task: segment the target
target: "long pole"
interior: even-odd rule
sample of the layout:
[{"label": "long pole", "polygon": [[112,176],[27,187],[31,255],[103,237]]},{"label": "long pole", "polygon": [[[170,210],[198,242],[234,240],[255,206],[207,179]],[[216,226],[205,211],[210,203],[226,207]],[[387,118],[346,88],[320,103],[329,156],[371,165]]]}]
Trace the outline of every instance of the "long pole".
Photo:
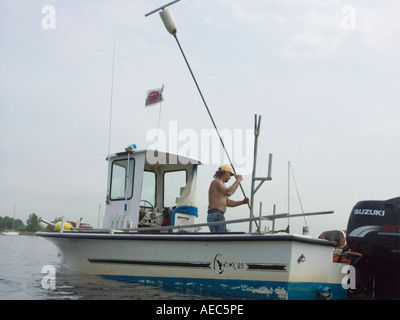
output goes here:
[{"label": "long pole", "polygon": [[[150,231],[180,229],[199,227],[217,225],[242,223],[250,221],[262,220],[270,220],[274,221],[277,219],[282,219],[287,217],[288,215],[287,213],[279,214],[268,215],[259,217],[246,218],[230,220],[214,222],[204,223],[191,224],[178,226],[170,226],[152,227],[148,227],[143,230],[143,228],[129,229],[129,232],[148,232]],[[316,212],[295,214],[291,215],[292,218],[306,216],[318,215],[333,214],[333,211],[322,211],[320,212]],[[116,233],[121,232],[125,232],[123,228],[122,230],[112,230]]]},{"label": "long pole", "polygon": [[[237,175],[236,171],[232,163],[232,161],[226,149],[225,145],[214,120],[205,99],[199,86],[195,76],[192,70],[184,52],[176,35],[175,33],[174,35],[173,35],[176,41],[184,59],[192,77],[204,104],[208,114],[215,129],[218,135],[219,139],[232,168],[234,173],[235,173],[235,177]],[[246,196],[245,192],[240,182],[239,186],[244,196],[245,198]],[[248,204],[248,205],[250,209],[250,205]]]},{"label": "long pole", "polygon": [[[177,37],[177,29],[176,25],[175,20],[167,7],[181,0],[175,0],[165,5],[150,12],[145,15],[146,17],[156,12],[160,11],[160,16],[163,21],[164,25],[169,33],[174,36],[179,48],[188,68],[203,102],[214,127],[218,135],[219,139],[227,157],[236,177],[237,174],[229,155],[226,149],[225,145],[214,120],[200,88],[197,81],[184,52]],[[241,183],[239,185],[242,192],[245,197],[247,197],[241,184]],[[250,205],[248,204],[248,205],[250,209]]]}]

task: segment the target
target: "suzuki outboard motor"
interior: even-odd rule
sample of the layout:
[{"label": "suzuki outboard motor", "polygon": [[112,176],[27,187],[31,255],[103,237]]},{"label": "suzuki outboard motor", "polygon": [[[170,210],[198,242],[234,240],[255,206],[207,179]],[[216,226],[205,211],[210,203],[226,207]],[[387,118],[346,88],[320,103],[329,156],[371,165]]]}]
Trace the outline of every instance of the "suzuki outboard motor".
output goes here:
[{"label": "suzuki outboard motor", "polygon": [[349,219],[347,229],[347,245],[349,250],[362,254],[362,261],[357,261],[356,269],[358,273],[358,278],[363,282],[359,285],[364,285],[368,290],[367,294],[380,299],[396,299],[400,298],[400,197],[384,201],[360,201],[354,206]]}]

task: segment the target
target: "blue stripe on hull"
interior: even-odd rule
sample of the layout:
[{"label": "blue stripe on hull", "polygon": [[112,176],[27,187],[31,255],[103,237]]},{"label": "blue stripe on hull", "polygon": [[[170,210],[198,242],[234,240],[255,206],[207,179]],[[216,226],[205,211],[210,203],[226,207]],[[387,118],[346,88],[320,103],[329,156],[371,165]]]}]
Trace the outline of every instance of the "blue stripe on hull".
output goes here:
[{"label": "blue stripe on hull", "polygon": [[116,275],[99,275],[105,278],[119,281],[161,286],[164,288],[172,288],[180,290],[193,290],[199,293],[204,293],[208,292],[221,293],[226,295],[250,299],[285,300],[321,300],[322,298],[319,292],[322,288],[329,288],[332,293],[332,299],[337,300],[342,300],[347,298],[346,293],[341,284],[333,284],[315,283],[299,282],[293,283],[274,281],[251,281],[222,279],[224,280],[212,279],[178,278],[143,277]]}]

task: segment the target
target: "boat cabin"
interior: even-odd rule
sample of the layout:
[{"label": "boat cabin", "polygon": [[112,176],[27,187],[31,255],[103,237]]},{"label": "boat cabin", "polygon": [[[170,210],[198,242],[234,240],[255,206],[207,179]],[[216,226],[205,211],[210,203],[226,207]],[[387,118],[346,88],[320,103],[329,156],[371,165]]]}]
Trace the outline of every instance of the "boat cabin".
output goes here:
[{"label": "boat cabin", "polygon": [[[156,150],[137,150],[131,145],[125,151],[106,157],[109,162],[106,207],[103,227],[109,229],[131,229],[162,226],[191,224],[195,223],[197,215],[196,181],[197,173],[197,167],[200,161],[183,156]],[[194,232],[189,227],[186,232]]]}]

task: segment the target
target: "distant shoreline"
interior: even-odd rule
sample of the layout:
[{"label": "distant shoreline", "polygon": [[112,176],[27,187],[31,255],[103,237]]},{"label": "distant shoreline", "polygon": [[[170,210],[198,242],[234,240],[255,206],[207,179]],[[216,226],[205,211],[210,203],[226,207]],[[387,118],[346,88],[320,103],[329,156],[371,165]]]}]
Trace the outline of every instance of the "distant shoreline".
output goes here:
[{"label": "distant shoreline", "polygon": [[[23,231],[19,231],[19,235],[34,236],[35,232]],[[3,232],[2,230],[1,232]]]},{"label": "distant shoreline", "polygon": [[20,230],[20,235],[27,235],[32,236],[36,233],[35,232],[21,231]]}]

